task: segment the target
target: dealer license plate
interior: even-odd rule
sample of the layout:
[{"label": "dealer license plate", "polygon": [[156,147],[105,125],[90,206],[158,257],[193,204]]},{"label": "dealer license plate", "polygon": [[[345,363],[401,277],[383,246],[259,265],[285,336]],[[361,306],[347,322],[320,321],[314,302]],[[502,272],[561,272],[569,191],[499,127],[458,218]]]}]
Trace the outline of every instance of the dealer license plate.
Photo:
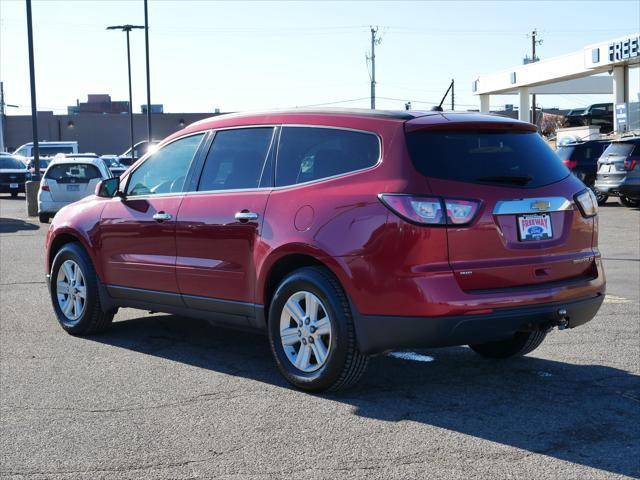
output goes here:
[{"label": "dealer license plate", "polygon": [[553,234],[551,218],[549,214],[533,214],[531,215],[521,215],[517,217],[519,234],[520,241],[532,241],[547,240],[553,238]]},{"label": "dealer license plate", "polygon": [[67,185],[67,191],[79,191],[79,185]]},{"label": "dealer license plate", "polygon": [[19,184],[17,183],[10,183],[9,187],[12,189],[16,189],[19,188]]}]

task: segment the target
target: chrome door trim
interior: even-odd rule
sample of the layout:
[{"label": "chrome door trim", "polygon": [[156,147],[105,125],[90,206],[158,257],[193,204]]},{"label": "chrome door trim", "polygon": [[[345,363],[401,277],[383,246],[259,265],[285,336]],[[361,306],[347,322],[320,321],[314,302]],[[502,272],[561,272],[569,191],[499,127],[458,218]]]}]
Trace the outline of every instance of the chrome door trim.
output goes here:
[{"label": "chrome door trim", "polygon": [[531,214],[538,213],[553,212],[569,210],[573,210],[573,205],[571,201],[563,197],[531,197],[533,198],[516,199],[512,200],[498,201],[495,206],[493,212],[494,215]]}]

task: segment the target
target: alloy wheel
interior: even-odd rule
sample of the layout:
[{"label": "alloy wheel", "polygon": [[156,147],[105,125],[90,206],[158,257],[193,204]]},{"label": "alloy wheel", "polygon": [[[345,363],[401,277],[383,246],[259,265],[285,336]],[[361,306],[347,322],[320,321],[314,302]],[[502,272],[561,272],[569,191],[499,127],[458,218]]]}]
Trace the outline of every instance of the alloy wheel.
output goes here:
[{"label": "alloy wheel", "polygon": [[56,294],[59,307],[63,314],[70,322],[75,323],[79,320],[83,313],[86,306],[87,288],[84,276],[80,266],[72,260],[66,260],[59,268],[56,280]]},{"label": "alloy wheel", "polygon": [[328,311],[318,297],[309,291],[300,291],[291,295],[284,305],[280,320],[280,337],[283,349],[289,362],[300,371],[307,373],[315,372],[327,363],[331,348],[332,326]]}]

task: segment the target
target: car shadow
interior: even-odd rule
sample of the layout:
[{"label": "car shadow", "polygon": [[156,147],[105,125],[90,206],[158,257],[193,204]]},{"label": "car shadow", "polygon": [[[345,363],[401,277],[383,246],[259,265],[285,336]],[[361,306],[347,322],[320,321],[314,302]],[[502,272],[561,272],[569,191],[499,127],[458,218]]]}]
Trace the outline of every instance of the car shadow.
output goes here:
[{"label": "car shadow", "polygon": [[[502,362],[484,360],[465,347],[454,347],[424,351],[436,359],[432,362],[418,362],[385,355],[372,358],[363,380],[353,389],[329,395],[318,395],[354,406],[354,415],[391,422],[415,422],[461,433],[523,450],[522,457],[539,454],[617,474],[639,477],[640,473],[638,440],[640,433],[640,377],[608,366],[561,363],[531,356]],[[211,326],[203,321],[167,315],[155,315],[117,322],[105,333],[89,337],[90,340],[235,376],[247,378],[291,389],[279,374],[272,360],[266,337]]]},{"label": "car shadow", "polygon": [[4,218],[0,217],[0,233],[14,233],[20,231],[29,231],[38,230],[40,227],[36,224],[30,223],[19,219],[9,218]]}]

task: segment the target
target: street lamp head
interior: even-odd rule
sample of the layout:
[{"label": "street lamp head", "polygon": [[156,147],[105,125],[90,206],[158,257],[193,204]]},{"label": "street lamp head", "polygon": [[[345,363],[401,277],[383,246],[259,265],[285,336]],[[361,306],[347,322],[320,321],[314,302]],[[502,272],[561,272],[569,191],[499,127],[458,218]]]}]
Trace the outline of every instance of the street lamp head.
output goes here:
[{"label": "street lamp head", "polygon": [[137,25],[125,24],[127,25],[121,25],[109,26],[105,28],[108,30],[119,30],[123,31],[128,32],[134,29],[143,29],[146,27]]}]

